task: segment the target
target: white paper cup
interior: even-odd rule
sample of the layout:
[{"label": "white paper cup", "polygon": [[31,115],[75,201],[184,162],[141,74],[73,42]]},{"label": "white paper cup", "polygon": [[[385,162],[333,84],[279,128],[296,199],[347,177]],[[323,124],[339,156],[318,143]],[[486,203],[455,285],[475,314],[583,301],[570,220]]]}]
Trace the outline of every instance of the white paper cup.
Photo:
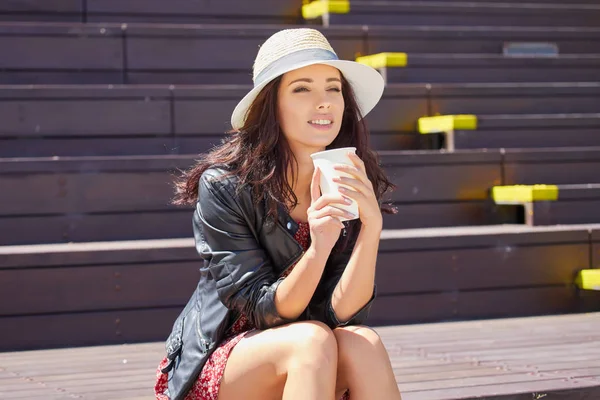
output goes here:
[{"label": "white paper cup", "polygon": [[[314,166],[320,168],[320,188],[323,195],[328,194],[340,194],[339,187],[347,187],[353,190],[350,186],[338,183],[333,181],[334,177],[338,176],[354,178],[354,176],[339,170],[334,170],[333,167],[337,164],[343,164],[355,166],[347,154],[349,152],[356,154],[356,147],[346,147],[323,151],[311,154]],[[334,204],[334,206],[352,213],[355,217],[351,218],[343,217],[339,217],[340,221],[346,221],[359,218],[359,213],[358,204],[353,199],[350,205],[344,204]]]}]

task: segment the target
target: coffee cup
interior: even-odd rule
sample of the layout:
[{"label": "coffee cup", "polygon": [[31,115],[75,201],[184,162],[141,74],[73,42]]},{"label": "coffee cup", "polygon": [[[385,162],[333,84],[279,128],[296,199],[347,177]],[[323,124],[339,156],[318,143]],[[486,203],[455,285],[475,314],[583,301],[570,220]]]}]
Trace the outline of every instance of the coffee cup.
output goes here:
[{"label": "coffee cup", "polygon": [[[354,191],[352,187],[333,181],[333,178],[339,176],[344,177],[355,178],[351,174],[332,168],[338,164],[344,164],[354,166],[354,164],[348,156],[349,151],[356,154],[356,147],[344,147],[318,152],[311,154],[314,166],[319,168],[320,172],[320,188],[323,195],[330,194],[340,194],[339,187],[346,187]],[[333,204],[337,208],[342,209],[351,213],[355,216],[351,218],[345,217],[338,217],[340,221],[346,221],[359,218],[359,213],[358,204],[351,198],[352,204]]]}]

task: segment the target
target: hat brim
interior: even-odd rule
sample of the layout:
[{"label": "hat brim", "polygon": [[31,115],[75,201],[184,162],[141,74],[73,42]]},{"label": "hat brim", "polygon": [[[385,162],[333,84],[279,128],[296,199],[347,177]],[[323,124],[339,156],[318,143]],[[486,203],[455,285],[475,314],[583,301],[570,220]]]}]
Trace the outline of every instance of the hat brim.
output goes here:
[{"label": "hat brim", "polygon": [[244,97],[237,105],[232,113],[231,122],[233,129],[240,129],[244,124],[247,112],[252,103],[263,88],[270,82],[282,74],[291,71],[314,64],[323,64],[332,66],[338,69],[353,88],[358,106],[363,117],[367,115],[375,106],[380,100],[384,90],[385,84],[384,79],[378,71],[371,67],[354,61],[344,60],[312,60],[291,65],[282,72],[266,79],[247,93]]}]

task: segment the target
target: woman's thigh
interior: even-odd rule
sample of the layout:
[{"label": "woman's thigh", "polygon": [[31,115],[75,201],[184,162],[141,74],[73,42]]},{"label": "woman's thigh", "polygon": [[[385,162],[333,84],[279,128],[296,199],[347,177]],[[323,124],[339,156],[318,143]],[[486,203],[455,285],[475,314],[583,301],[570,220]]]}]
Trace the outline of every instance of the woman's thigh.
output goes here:
[{"label": "woman's thigh", "polygon": [[300,357],[310,358],[312,353],[318,357],[327,356],[327,349],[331,348],[330,354],[337,359],[337,344],[332,331],[324,324],[314,321],[304,321],[285,325],[261,331],[254,331],[245,336],[233,349],[228,359],[219,391],[219,400],[234,400],[242,398],[248,400],[258,400],[281,399],[287,376],[288,368]]}]

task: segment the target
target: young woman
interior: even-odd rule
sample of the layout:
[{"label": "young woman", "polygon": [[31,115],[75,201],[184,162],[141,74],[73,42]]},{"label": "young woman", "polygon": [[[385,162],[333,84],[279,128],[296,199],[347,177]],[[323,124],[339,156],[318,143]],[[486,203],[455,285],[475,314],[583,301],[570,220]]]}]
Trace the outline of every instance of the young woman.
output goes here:
[{"label": "young woman", "polygon": [[[196,290],[175,323],[166,344],[167,354],[157,369],[156,399],[266,400],[271,399],[300,399],[304,400],[361,399],[396,400],[401,398],[387,352],[376,332],[363,325],[376,294],[375,267],[382,224],[382,212],[393,213],[397,210],[381,202],[383,195],[394,187],[379,166],[375,153],[368,148],[368,132],[362,119],[378,102],[383,92],[384,81],[375,69],[350,61],[339,60],[324,35],[313,29],[287,29],[274,34],[260,48],[254,64],[254,87],[234,109],[231,122],[234,129],[221,145],[204,155],[177,185],[176,204],[195,204],[193,223],[197,251],[204,261]],[[356,147],[356,155],[351,156],[353,166],[337,166],[354,177],[337,180],[348,188],[336,195],[321,195],[319,188],[320,171],[312,166],[311,153],[341,147]],[[348,202],[358,202],[360,218],[341,223],[348,215],[339,206]]]}]

